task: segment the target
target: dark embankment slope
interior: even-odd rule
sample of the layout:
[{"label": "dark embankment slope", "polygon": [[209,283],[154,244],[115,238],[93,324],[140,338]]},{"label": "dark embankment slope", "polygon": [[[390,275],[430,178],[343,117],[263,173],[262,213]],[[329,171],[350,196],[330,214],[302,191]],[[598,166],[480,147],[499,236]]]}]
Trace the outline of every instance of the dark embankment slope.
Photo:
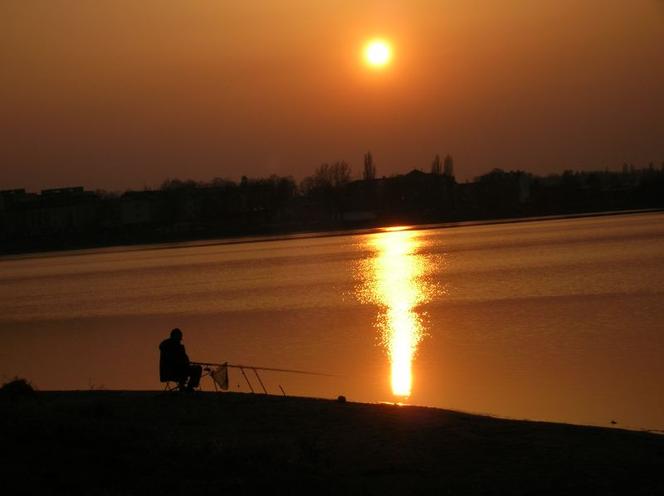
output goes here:
[{"label": "dark embankment slope", "polygon": [[504,420],[427,408],[345,403],[325,400],[203,393],[191,394],[100,392],[37,393],[34,397],[0,399],[1,475],[6,494],[243,494],[253,492],[265,494],[306,493],[333,494],[664,494],[664,437],[646,433],[556,424]]}]

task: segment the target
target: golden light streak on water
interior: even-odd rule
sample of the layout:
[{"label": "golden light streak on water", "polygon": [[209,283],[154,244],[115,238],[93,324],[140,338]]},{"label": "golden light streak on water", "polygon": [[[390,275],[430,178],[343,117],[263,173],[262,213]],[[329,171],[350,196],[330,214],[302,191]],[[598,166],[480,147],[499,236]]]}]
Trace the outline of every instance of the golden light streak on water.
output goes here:
[{"label": "golden light streak on water", "polygon": [[371,271],[367,287],[369,299],[381,307],[378,323],[382,334],[381,339],[388,352],[391,369],[391,385],[393,394],[402,397],[411,396],[413,382],[412,365],[415,354],[424,332],[421,316],[418,312],[418,307],[428,299],[427,288],[423,281],[426,268],[426,259],[417,252],[421,243],[417,238],[417,232],[394,228],[371,237],[370,245],[375,251],[375,256],[367,269]]}]

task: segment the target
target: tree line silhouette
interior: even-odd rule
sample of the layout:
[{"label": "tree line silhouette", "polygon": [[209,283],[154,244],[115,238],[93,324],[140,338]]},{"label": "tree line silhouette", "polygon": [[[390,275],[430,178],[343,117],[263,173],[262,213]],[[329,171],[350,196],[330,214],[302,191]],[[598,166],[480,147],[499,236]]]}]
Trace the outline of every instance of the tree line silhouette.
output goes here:
[{"label": "tree line silhouette", "polygon": [[344,161],[321,164],[298,184],[292,177],[272,175],[266,178],[243,178],[238,182],[218,177],[208,182],[168,179],[159,188],[125,192],[87,191],[80,187],[43,190],[38,194],[19,189],[0,191],[0,251],[5,253],[32,250],[72,248],[224,237],[368,227],[400,223],[430,223],[664,207],[664,163],[640,168],[625,163],[621,171],[575,171],[539,176],[520,170],[495,169],[468,182],[456,182],[453,156],[435,156],[427,173],[416,168],[408,173],[379,178],[373,156],[369,151],[364,157],[361,179],[353,179],[351,166]]}]

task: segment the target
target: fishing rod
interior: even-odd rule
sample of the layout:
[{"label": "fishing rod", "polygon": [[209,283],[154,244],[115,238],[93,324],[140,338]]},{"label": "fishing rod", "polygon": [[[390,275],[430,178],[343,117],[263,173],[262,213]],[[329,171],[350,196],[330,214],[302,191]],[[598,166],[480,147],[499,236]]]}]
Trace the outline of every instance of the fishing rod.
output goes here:
[{"label": "fishing rod", "polygon": [[292,369],[273,368],[234,364],[224,363],[196,362],[190,362],[195,365],[213,367],[218,367],[225,366],[229,368],[247,369],[292,373],[321,376],[334,377],[336,376],[330,374]]},{"label": "fishing rod", "polygon": [[[199,362],[190,362],[194,365],[198,365],[206,368],[209,374],[212,378],[216,389],[218,383],[223,390],[228,389],[228,379],[227,372],[224,372],[223,379],[217,379],[215,372],[210,371],[209,367],[217,367],[219,371],[223,369],[234,368],[239,369],[243,376],[251,392],[255,392],[251,382],[246,374],[245,369],[252,370],[265,394],[269,394],[258,372],[259,371],[267,371],[291,373],[320,376],[334,377],[334,375],[315,372],[292,369],[288,369],[265,367],[259,367],[246,365],[223,363]],[[286,394],[282,386],[278,385],[285,397]]]}]

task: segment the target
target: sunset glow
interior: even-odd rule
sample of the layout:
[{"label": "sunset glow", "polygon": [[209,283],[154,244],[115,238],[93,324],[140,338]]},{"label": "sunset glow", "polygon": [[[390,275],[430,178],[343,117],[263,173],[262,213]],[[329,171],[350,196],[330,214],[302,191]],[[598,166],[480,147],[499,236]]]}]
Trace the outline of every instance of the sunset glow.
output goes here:
[{"label": "sunset glow", "polygon": [[588,0],[568,3],[551,0],[504,2],[489,0],[480,8],[468,1],[314,2],[299,0],[248,2],[145,0],[139,2],[67,0],[38,1],[4,0],[0,12],[0,107],[1,163],[0,190],[25,188],[31,191],[68,186],[114,191],[159,187],[167,177],[205,181],[220,177],[236,180],[274,174],[304,178],[323,162],[343,159],[353,166],[353,180],[360,177],[362,155],[370,148],[378,165],[376,177],[407,173],[415,167],[427,173],[436,152],[458,157],[457,182],[470,180],[496,168],[519,168],[538,175],[561,172],[570,164],[582,164],[589,169],[618,170],[625,161],[638,167],[663,161],[662,119],[664,76],[664,4],[663,0],[613,1]]}]

